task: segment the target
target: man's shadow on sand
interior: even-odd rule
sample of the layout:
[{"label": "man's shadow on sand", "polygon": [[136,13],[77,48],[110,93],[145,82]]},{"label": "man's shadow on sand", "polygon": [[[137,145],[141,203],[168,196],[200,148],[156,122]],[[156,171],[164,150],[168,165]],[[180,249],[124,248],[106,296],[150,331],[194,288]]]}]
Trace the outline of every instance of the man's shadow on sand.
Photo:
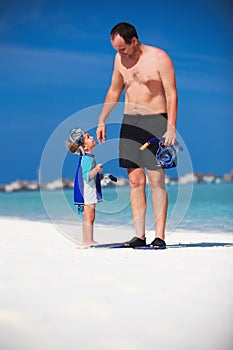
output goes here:
[{"label": "man's shadow on sand", "polygon": [[196,248],[194,247],[203,248],[220,247],[233,247],[233,243],[229,243],[223,242],[225,243],[219,242],[200,242],[196,243],[183,243],[167,244],[167,248]]},{"label": "man's shadow on sand", "polygon": [[[221,242],[199,242],[197,243],[173,243],[167,244],[167,248],[204,248],[223,247],[233,247],[233,243]],[[117,242],[119,243],[105,243],[92,246],[91,248],[110,248],[108,249],[121,248],[125,249],[128,248],[133,248],[128,246],[126,247],[123,243]],[[146,247],[136,247],[133,249],[140,249],[145,250],[149,249],[154,250],[163,250],[165,249],[160,249],[157,247],[144,246]]]}]

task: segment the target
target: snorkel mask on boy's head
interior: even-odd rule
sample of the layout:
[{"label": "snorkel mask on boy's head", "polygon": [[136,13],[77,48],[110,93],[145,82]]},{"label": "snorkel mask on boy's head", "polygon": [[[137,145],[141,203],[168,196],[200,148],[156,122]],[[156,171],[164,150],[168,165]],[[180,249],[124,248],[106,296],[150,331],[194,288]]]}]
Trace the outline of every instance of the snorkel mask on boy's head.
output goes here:
[{"label": "snorkel mask on boy's head", "polygon": [[74,128],[70,130],[70,137],[71,141],[75,143],[80,146],[82,143],[84,135],[84,131],[80,128]]},{"label": "snorkel mask on boy's head", "polygon": [[84,153],[84,151],[82,147],[82,144],[85,132],[80,128],[74,128],[70,130],[70,140],[75,143],[79,146],[79,149],[83,155]]},{"label": "snorkel mask on boy's head", "polygon": [[154,138],[150,138],[144,145],[140,147],[140,150],[145,150],[150,144],[154,142],[158,142],[159,144],[158,149],[156,153],[156,158],[158,165],[162,168],[167,169],[171,168],[175,165],[176,161],[176,157],[178,152],[183,150],[183,148],[177,142],[174,144],[170,146],[165,146],[162,139]]}]

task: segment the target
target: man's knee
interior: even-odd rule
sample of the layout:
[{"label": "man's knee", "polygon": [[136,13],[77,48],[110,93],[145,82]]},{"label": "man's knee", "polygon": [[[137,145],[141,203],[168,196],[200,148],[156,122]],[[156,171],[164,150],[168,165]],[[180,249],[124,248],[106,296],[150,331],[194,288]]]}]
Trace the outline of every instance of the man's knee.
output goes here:
[{"label": "man's knee", "polygon": [[128,173],[130,185],[132,189],[137,188],[144,188],[146,185],[146,177],[144,172],[143,169],[142,169],[138,168],[140,169],[135,169],[131,171],[129,169]]},{"label": "man's knee", "polygon": [[151,172],[148,174],[148,178],[149,184],[152,189],[157,189],[159,188],[164,189],[166,188],[165,181],[165,176],[163,172],[155,171],[157,172]]}]

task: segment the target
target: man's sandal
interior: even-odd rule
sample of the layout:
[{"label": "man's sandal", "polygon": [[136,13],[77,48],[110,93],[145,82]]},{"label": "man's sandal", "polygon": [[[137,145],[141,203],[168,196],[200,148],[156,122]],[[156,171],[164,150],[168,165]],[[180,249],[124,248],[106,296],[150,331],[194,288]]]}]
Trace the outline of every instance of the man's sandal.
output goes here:
[{"label": "man's sandal", "polygon": [[165,241],[161,239],[158,237],[157,237],[147,246],[149,247],[153,247],[159,249],[166,249],[166,245]]},{"label": "man's sandal", "polygon": [[146,239],[141,239],[138,237],[133,237],[131,240],[124,243],[123,246],[127,248],[143,247],[147,246],[146,245]]}]

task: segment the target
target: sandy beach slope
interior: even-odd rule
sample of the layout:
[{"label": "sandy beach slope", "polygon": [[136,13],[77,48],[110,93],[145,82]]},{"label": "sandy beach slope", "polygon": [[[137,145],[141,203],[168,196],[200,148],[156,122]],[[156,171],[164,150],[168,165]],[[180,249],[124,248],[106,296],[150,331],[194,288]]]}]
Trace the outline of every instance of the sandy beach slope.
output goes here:
[{"label": "sandy beach slope", "polygon": [[233,234],[215,233],[209,234],[190,232],[176,232],[167,236],[167,243],[174,246],[163,251],[144,251],[128,249],[101,250],[93,249],[76,249],[76,244],[62,235],[52,224],[0,218],[0,348],[4,350],[46,350],[52,349],[61,350],[65,349],[96,350],[171,350],[190,350],[194,349],[233,350]]}]

